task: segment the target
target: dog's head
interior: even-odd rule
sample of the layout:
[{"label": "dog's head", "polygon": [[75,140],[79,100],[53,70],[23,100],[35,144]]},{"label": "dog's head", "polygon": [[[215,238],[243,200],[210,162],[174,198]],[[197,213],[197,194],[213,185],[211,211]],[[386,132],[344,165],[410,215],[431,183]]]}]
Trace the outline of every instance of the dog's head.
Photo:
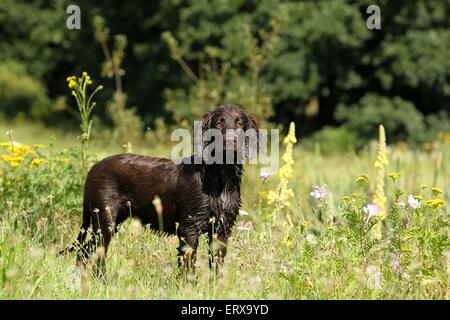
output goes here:
[{"label": "dog's head", "polygon": [[201,130],[203,137],[202,147],[203,151],[209,146],[214,146],[216,150],[221,149],[224,155],[228,152],[234,153],[234,159],[244,158],[249,159],[253,159],[256,155],[259,149],[259,132],[257,122],[253,116],[237,106],[233,105],[224,105],[217,107],[214,111],[206,113],[201,119]]}]

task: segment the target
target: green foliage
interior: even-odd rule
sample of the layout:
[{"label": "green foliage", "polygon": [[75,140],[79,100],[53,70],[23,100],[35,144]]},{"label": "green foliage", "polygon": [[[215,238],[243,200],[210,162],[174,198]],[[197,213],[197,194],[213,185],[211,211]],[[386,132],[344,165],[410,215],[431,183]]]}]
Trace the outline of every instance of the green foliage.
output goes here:
[{"label": "green foliage", "polygon": [[343,122],[345,126],[356,135],[355,147],[361,147],[368,141],[377,137],[377,128],[382,123],[386,129],[387,134],[390,138],[390,143],[398,141],[404,141],[413,145],[423,142],[425,137],[425,125],[423,115],[417,111],[412,103],[404,100],[400,97],[395,97],[391,99],[373,94],[367,94],[354,106],[339,105],[337,109],[336,116],[337,120]]},{"label": "green foliage", "polygon": [[428,127],[430,128],[428,132],[429,133],[427,139],[429,141],[433,141],[436,137],[436,133],[439,132],[450,132],[450,116],[449,112],[445,110],[442,110],[434,114],[432,114],[426,117],[426,122]]},{"label": "green foliage", "polygon": [[450,30],[441,29],[433,30],[410,30],[401,38],[383,44],[384,59],[390,62],[391,72],[384,77],[380,69],[377,73],[384,88],[388,90],[396,86],[393,80],[400,81],[408,87],[413,88],[430,89],[434,87],[437,92],[446,95],[450,95],[450,86],[446,79],[448,75],[447,71],[450,67]]},{"label": "green foliage", "polygon": [[96,103],[92,100],[98,91],[102,90],[104,86],[98,85],[90,94],[88,91],[88,87],[93,83],[87,72],[83,72],[81,77],[71,76],[66,78],[68,85],[72,95],[76,101],[81,121],[80,125],[81,131],[80,140],[81,144],[80,149],[80,157],[82,161],[83,177],[87,176],[88,168],[88,148],[91,135],[92,123],[91,115]]},{"label": "green foliage", "polygon": [[[365,24],[366,19],[365,8],[372,3],[368,1],[314,1],[290,2],[269,1],[259,2],[235,1],[227,6],[194,0],[180,9],[180,25],[172,32],[181,44],[181,52],[187,55],[187,64],[195,62],[195,53],[210,46],[217,46],[219,57],[237,68],[240,74],[245,74],[248,48],[245,39],[246,25],[254,35],[261,29],[267,29],[271,15],[282,7],[288,14],[275,46],[276,54],[269,56],[259,78],[272,101],[276,121],[285,122],[294,118],[301,121],[305,119],[306,106],[313,96],[317,96],[321,107],[316,122],[309,122],[300,129],[310,131],[333,122],[337,105],[342,105],[360,113],[361,102],[368,92],[390,100],[392,104],[400,104],[393,96],[408,102],[405,118],[412,115],[411,124],[417,124],[421,121],[413,109],[423,113],[435,112],[446,107],[449,96],[447,80],[449,69],[445,67],[448,63],[448,21],[444,18],[450,7],[450,1],[419,1],[412,4],[405,1],[395,3],[384,1],[379,4],[383,8],[382,32],[368,30]],[[410,131],[411,126],[393,124],[396,131],[392,139],[404,139],[416,144],[424,140],[423,135],[415,136],[418,131]],[[372,136],[363,131],[358,133],[359,146]],[[424,124],[419,124],[419,129],[424,128]],[[257,54],[252,58],[257,61]]]},{"label": "green foliage", "polygon": [[128,143],[137,144],[142,141],[143,135],[143,124],[137,112],[137,108],[126,108],[126,95],[116,92],[112,100],[107,107],[108,113],[114,123],[113,136],[114,140],[121,146]]},{"label": "green foliage", "polygon": [[22,62],[26,68],[26,71],[32,76],[40,79],[45,78],[48,80],[54,75],[55,69],[60,62],[65,58],[63,57],[65,50],[71,49],[71,45],[68,41],[71,36],[65,26],[65,12],[67,7],[71,2],[67,0],[56,0],[44,1],[36,0],[26,1],[2,0],[0,4],[0,20],[1,30],[0,53],[1,51],[0,61],[15,60]]},{"label": "green foliage", "polygon": [[[448,277],[448,262],[450,250],[448,205],[429,206],[427,200],[438,197],[450,202],[448,183],[450,172],[445,165],[436,165],[436,153],[442,157],[442,163],[448,163],[450,155],[448,145],[442,145],[434,153],[389,148],[390,165],[404,174],[394,182],[388,182],[386,190],[389,211],[383,225],[382,240],[372,240],[370,230],[378,220],[369,219],[363,209],[367,204],[373,188],[371,184],[376,169],[373,165],[376,154],[367,149],[357,153],[353,151],[328,157],[296,147],[292,151],[293,160],[290,180],[296,200],[292,207],[280,208],[274,218],[274,206],[267,203],[267,190],[276,190],[278,184],[274,175],[261,182],[258,166],[248,165],[242,184],[243,208],[250,214],[239,216],[229,246],[225,264],[216,277],[208,270],[207,241],[200,239],[196,282],[188,283],[178,276],[176,257],[177,237],[162,237],[143,228],[138,221],[126,221],[115,235],[107,257],[107,281],[98,281],[88,269],[77,275],[74,269],[74,256],[58,256],[57,252],[73,240],[80,227],[83,184],[81,172],[83,167],[79,147],[56,148],[51,141],[47,146],[20,145],[0,142],[0,299],[151,299],[447,299]],[[323,199],[309,201],[311,188],[319,182],[327,184],[328,195]],[[398,205],[410,192],[422,197],[420,209]],[[369,177],[355,184],[354,175],[365,172]],[[162,141],[155,139],[148,153],[157,154],[156,145]],[[442,190],[420,187],[421,184],[441,186]],[[316,211],[334,219],[318,220]],[[90,151],[94,154],[102,154],[103,146]],[[162,131],[165,123],[158,121]],[[96,160],[90,157],[89,165]]]},{"label": "green foliage", "polygon": [[312,139],[309,140],[310,144],[312,142],[316,144],[320,145],[320,149],[324,154],[339,153],[346,152],[355,145],[356,139],[356,133],[343,126],[339,127],[329,127],[327,126],[322,129],[313,135]]},{"label": "green foliage", "polygon": [[127,44],[127,39],[125,35],[117,34],[114,38],[114,46],[111,50],[108,45],[109,35],[109,29],[105,27],[105,20],[100,16],[95,16],[93,22],[95,30],[95,38],[100,45],[105,57],[105,61],[102,66],[102,76],[110,78],[114,77],[115,83],[115,91],[111,100],[108,104],[107,111],[114,124],[113,137],[119,145],[138,143],[142,141],[143,122],[137,112],[137,108],[127,108],[126,104],[127,100],[127,95],[123,92],[122,83],[122,78],[125,74],[125,70],[121,67],[125,56],[125,51]]},{"label": "green foliage", "polygon": [[8,117],[13,117],[19,114],[25,114],[35,119],[42,119],[50,114],[51,106],[51,102],[46,93],[46,89],[41,82],[27,73],[23,65],[14,61],[5,61],[0,63],[0,100],[1,110],[4,115]]},{"label": "green foliage", "polygon": [[[70,216],[71,212],[78,210],[79,203],[76,199],[77,195],[81,193],[83,183],[80,153],[77,148],[55,150],[51,142],[48,146],[38,145],[29,147],[27,145],[13,149],[4,146],[0,147],[2,158],[0,167],[3,173],[0,180],[0,188],[2,192],[1,210],[3,219],[6,219],[12,228],[17,228],[18,223],[13,220],[12,212],[17,205],[22,206],[22,218],[27,227],[22,230],[24,236],[31,237],[36,237],[41,241],[52,241],[50,234],[58,231],[61,227],[59,219]],[[41,223],[45,223],[45,228],[49,233],[35,234]],[[12,161],[6,161],[7,157],[14,158],[12,149],[16,154],[16,164]],[[25,194],[29,196],[20,196]]]},{"label": "green foliage", "polygon": [[[180,0],[119,2],[79,0],[84,18],[101,14],[113,35],[118,49],[114,59],[101,63],[103,51],[92,39],[96,27],[87,19],[82,18],[82,30],[72,31],[65,28],[65,10],[70,0],[4,0],[0,2],[1,48],[0,64],[15,59],[23,65],[26,74],[42,84],[49,97],[61,96],[66,89],[58,83],[67,74],[87,70],[111,76],[118,61],[126,57],[115,74],[127,72],[122,91],[127,93],[127,105],[136,106],[136,116],[140,116],[146,125],[153,125],[158,117],[179,123],[182,119],[192,119],[217,104],[228,102],[239,103],[264,119],[283,124],[293,121],[305,124],[299,127],[302,135],[314,132],[326,126],[343,124],[335,121],[337,106],[359,111],[366,94],[374,95],[390,100],[392,105],[402,103],[393,100],[397,97],[431,120],[441,118],[439,112],[447,109],[450,96],[449,78],[450,26],[450,0],[387,1],[380,0],[378,4],[382,9],[382,30],[368,30],[366,26],[368,0],[305,1],[281,0],[256,1],[252,0],[214,1]],[[160,37],[168,31],[178,42],[178,57],[184,57],[183,76],[180,72],[180,60]],[[406,125],[397,125],[395,136],[416,143],[430,138],[412,136]],[[315,118],[308,118],[307,105],[316,96],[319,108]],[[105,97],[99,97],[99,103],[106,105],[107,96],[114,96],[112,86],[105,82]],[[425,120],[425,136],[431,136],[432,124]],[[357,132],[361,143],[371,136],[365,132]],[[418,117],[411,111],[411,123],[418,123]],[[19,102],[15,102],[11,112],[20,111]],[[445,117],[438,126],[447,127],[449,122]],[[100,116],[105,116],[106,107],[97,111]],[[42,109],[43,114],[51,114],[51,109]]]},{"label": "green foliage", "polygon": [[[223,53],[227,49],[210,46],[203,47],[204,51],[192,52],[177,41],[170,32],[163,33],[162,37],[169,47],[172,57],[180,66],[193,83],[188,90],[180,89],[175,90],[167,89],[166,94],[167,103],[165,108],[172,113],[176,122],[180,123],[184,120],[194,121],[214,107],[227,102],[237,104],[252,112],[262,123],[267,122],[273,114],[272,100],[268,94],[267,87],[261,84],[260,76],[262,71],[276,52],[279,36],[288,17],[284,6],[279,10],[275,11],[270,18],[269,30],[259,29],[257,35],[253,34],[249,23],[243,23],[242,42],[243,71],[239,72],[238,66],[233,63],[237,59],[224,58]],[[183,50],[186,57],[197,55],[199,70],[198,74],[191,69],[185,59]]]},{"label": "green foliage", "polygon": [[149,144],[150,145],[154,145],[162,141],[167,141],[169,138],[171,133],[171,129],[165,122],[163,118],[157,118],[155,122],[155,125],[154,129],[146,131],[145,135],[145,139]]}]

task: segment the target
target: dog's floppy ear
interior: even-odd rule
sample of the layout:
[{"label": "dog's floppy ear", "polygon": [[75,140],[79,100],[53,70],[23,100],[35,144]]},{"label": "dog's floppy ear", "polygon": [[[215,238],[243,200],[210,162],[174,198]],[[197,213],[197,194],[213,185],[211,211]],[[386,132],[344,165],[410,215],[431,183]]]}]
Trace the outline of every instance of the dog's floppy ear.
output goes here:
[{"label": "dog's floppy ear", "polygon": [[252,115],[246,112],[247,113],[245,113],[248,120],[246,127],[246,131],[248,129],[253,129],[257,131],[258,133],[259,127],[258,129],[258,124],[256,118]]},{"label": "dog's floppy ear", "polygon": [[199,159],[203,159],[203,151],[206,146],[206,144],[203,140],[203,136],[206,131],[211,128],[212,116],[212,112],[209,112],[202,116],[202,117],[197,123],[194,129],[194,152],[195,156]]}]

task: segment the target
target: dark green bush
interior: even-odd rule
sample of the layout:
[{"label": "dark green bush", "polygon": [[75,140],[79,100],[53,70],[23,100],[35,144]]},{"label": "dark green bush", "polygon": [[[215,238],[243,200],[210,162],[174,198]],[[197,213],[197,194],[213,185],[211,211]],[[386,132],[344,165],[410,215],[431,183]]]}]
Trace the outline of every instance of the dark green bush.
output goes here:
[{"label": "dark green bush", "polygon": [[51,109],[51,102],[46,93],[46,88],[38,79],[34,78],[27,73],[22,65],[16,62],[11,61],[0,63],[0,112],[7,117],[13,117],[22,113],[30,116],[36,119],[42,119],[50,113]]},{"label": "dark green bush", "polygon": [[352,131],[345,127],[332,127],[326,126],[319,131],[314,134],[311,140],[311,142],[320,144],[320,149],[323,154],[338,153],[347,151],[355,145],[356,137],[356,133]]},{"label": "dark green bush", "polygon": [[347,106],[343,104],[339,105],[335,114],[335,118],[351,131],[356,133],[355,146],[359,148],[372,139],[376,139],[378,134],[378,126],[383,123],[388,139],[388,143],[403,141],[414,146],[423,142],[427,135],[424,117],[415,107],[414,104],[399,97],[388,98],[374,94],[367,94],[357,103],[351,106]]},{"label": "dark green bush", "polygon": [[[0,63],[13,59],[25,65],[27,74],[42,81],[50,97],[67,95],[65,76],[88,70],[97,81],[101,72],[102,50],[93,40],[94,32],[91,17],[101,13],[112,34],[125,34],[129,44],[125,51],[123,89],[127,94],[127,105],[137,106],[137,114],[151,127],[159,117],[178,123],[181,119],[194,119],[217,104],[227,102],[239,103],[258,116],[285,125],[292,121],[305,124],[297,130],[303,137],[323,127],[336,124],[335,117],[337,105],[360,108],[365,95],[371,93],[389,100],[397,96],[402,102],[392,100],[390,110],[408,101],[415,105],[392,111],[396,115],[392,120],[389,111],[380,118],[390,120],[395,132],[390,138],[407,140],[416,144],[424,139],[422,129],[427,125],[431,130],[438,120],[444,127],[448,121],[437,112],[448,109],[450,98],[450,0],[380,0],[376,3],[382,8],[382,30],[369,30],[366,25],[368,0],[301,1],[289,0],[256,1],[252,0],[215,1],[177,0],[156,1],[140,0],[133,1],[81,0],[76,2],[82,9],[82,28],[76,31],[65,28],[66,8],[71,2],[67,0],[0,0]],[[179,51],[185,63],[202,81],[192,81],[174,60],[170,48],[160,37],[167,31],[179,42]],[[359,144],[375,134],[373,123],[351,124],[346,114],[340,122],[347,123],[351,130],[362,128],[358,135]],[[314,96],[320,102],[317,117],[310,120],[305,107]],[[112,81],[104,81],[105,91],[98,98],[99,105],[107,106],[107,98],[112,95]],[[267,37],[274,29],[273,21],[282,16],[275,41],[266,42]],[[418,110],[431,121],[421,121],[413,109]],[[96,113],[106,118],[107,108],[98,108]],[[415,130],[410,130],[418,122],[424,122]],[[56,117],[47,123],[60,123]],[[230,66],[224,77],[219,74]],[[372,113],[367,106],[363,113]],[[205,70],[204,65],[210,66],[212,71]]]},{"label": "dark green bush", "polygon": [[427,142],[431,142],[435,140],[439,132],[450,132],[450,113],[444,110],[440,110],[442,111],[427,116],[426,119],[426,123],[428,128],[427,135]]}]

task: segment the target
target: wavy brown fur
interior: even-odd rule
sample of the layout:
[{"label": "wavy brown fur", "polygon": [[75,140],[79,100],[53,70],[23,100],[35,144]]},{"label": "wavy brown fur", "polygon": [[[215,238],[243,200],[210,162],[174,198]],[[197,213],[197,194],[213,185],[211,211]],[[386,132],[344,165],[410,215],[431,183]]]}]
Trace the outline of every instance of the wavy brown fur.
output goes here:
[{"label": "wavy brown fur", "polygon": [[[168,159],[129,154],[121,154],[111,156],[98,162],[90,169],[85,183],[82,226],[76,242],[67,251],[73,251],[78,245],[78,254],[77,263],[83,265],[100,244],[105,250],[95,256],[101,273],[105,271],[104,259],[111,239],[118,226],[130,216],[137,218],[145,225],[149,225],[151,229],[159,230],[162,226],[164,233],[178,235],[180,242],[178,249],[179,265],[192,270],[195,259],[199,236],[205,232],[209,237],[211,262],[222,263],[226,254],[227,242],[241,205],[240,187],[243,170],[242,164],[176,164]],[[212,128],[221,129],[224,135],[226,129],[257,129],[257,124],[253,117],[238,107],[230,104],[218,108],[202,117],[203,131]],[[163,212],[162,217],[163,225],[159,226],[158,214],[152,202],[156,195],[161,198]],[[86,242],[86,232],[90,226],[101,237],[93,237]]]}]

